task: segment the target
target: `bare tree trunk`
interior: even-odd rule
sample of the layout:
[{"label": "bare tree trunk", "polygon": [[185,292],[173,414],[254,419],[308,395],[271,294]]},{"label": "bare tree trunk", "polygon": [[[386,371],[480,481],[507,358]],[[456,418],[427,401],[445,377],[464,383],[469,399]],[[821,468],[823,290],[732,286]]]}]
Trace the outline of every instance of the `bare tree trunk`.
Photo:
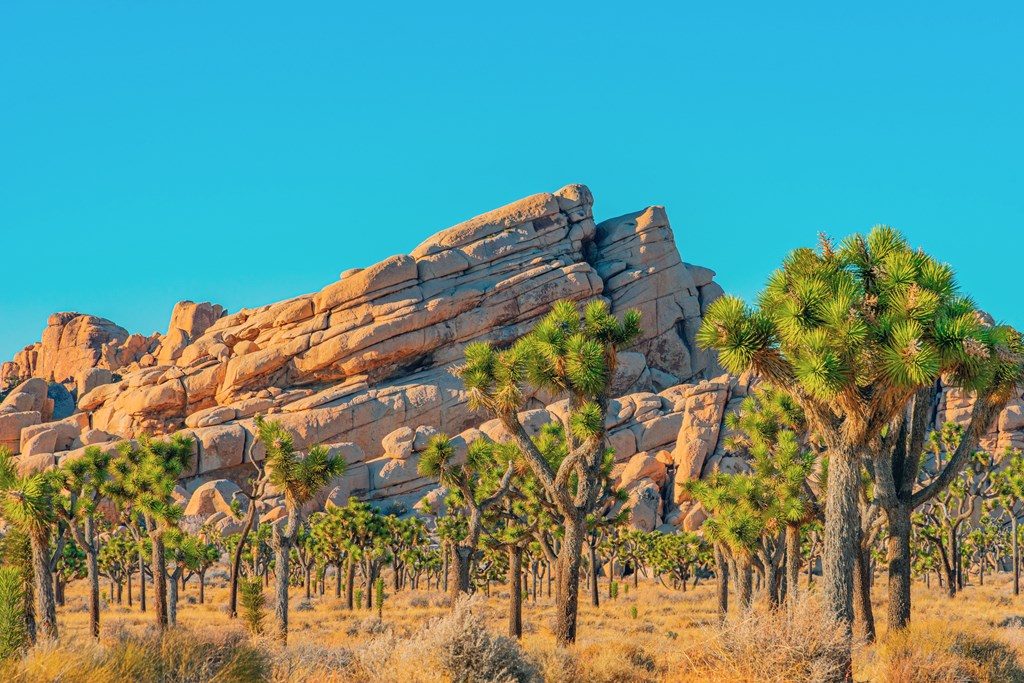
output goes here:
[{"label": "bare tree trunk", "polygon": [[146,597],[145,565],[143,549],[140,542],[138,553],[138,560],[140,577],[139,582],[139,595],[140,609],[144,614],[147,610]]},{"label": "bare tree trunk", "polygon": [[509,636],[518,639],[522,638],[522,559],[523,549],[517,545],[513,544],[508,547],[509,563],[508,577],[509,585]]},{"label": "bare tree trunk", "polygon": [[290,552],[300,525],[300,509],[290,509],[288,513],[288,517],[283,530],[279,525],[274,527],[272,539],[275,555],[275,613],[277,624],[276,638],[283,644],[287,644],[288,632],[288,621],[290,566]]},{"label": "bare tree trunk", "polygon": [[589,549],[589,556],[591,571],[591,599],[593,607],[599,607],[600,603],[598,585],[598,559],[596,549],[593,544],[588,543]]}]

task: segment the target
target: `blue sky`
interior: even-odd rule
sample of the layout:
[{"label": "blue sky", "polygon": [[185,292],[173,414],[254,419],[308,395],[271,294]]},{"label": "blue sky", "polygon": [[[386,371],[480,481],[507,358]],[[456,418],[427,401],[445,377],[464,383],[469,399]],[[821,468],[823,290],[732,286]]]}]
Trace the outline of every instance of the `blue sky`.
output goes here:
[{"label": "blue sky", "polygon": [[964,286],[995,318],[1023,326],[1015,273],[1024,242],[1024,52],[1020,46],[1024,16],[1014,3],[859,3],[853,10],[834,3],[511,3],[266,3],[8,2],[0,4],[0,245],[4,283],[0,300],[0,359],[38,339],[50,312],[74,309],[110,318],[133,332],[163,331],[178,299],[213,300],[233,310],[319,289],[347,269],[407,251],[438,229],[529,194],[580,181],[592,187],[599,219],[661,203],[667,207],[683,260],[713,267],[726,290],[752,296],[789,248],[813,243],[818,229],[840,236],[882,222],[901,228],[914,242],[954,265]]}]

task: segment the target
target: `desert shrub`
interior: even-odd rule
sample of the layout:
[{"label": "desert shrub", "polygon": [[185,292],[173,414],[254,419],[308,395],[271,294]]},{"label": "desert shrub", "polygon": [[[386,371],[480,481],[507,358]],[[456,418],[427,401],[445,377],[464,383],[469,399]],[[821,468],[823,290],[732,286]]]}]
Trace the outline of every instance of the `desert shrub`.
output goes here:
[{"label": "desert shrub", "polygon": [[28,642],[28,632],[25,620],[25,605],[26,595],[22,573],[18,568],[10,567],[0,567],[0,659],[5,659],[25,647]]},{"label": "desert shrub", "polygon": [[959,631],[947,623],[932,622],[928,623],[913,623],[906,632],[890,634],[879,646],[877,654],[880,669],[876,679],[887,683],[1024,683],[1024,671],[1013,649],[1007,644],[989,635],[972,632]]},{"label": "desert shrub", "polygon": [[225,683],[236,683],[269,681],[271,668],[268,656],[250,644],[237,632],[215,635],[201,634],[180,627],[166,632],[162,638],[154,630],[132,635],[124,630],[101,644],[85,639],[42,643],[28,650],[23,657],[10,659],[0,673],[0,679],[10,683],[40,683],[51,681],[66,683],[184,683],[214,680]]},{"label": "desert shrub", "polygon": [[259,635],[263,633],[266,614],[264,609],[265,605],[265,597],[263,591],[262,581],[258,577],[254,578],[241,579],[239,588],[241,594],[242,618],[251,635]]},{"label": "desert shrub", "polygon": [[332,681],[358,681],[352,670],[353,656],[350,649],[304,643],[297,645],[290,645],[286,648],[280,648],[275,652],[272,679],[276,683],[326,683]]},{"label": "desert shrub", "polygon": [[830,681],[842,676],[846,654],[846,637],[839,621],[822,609],[815,599],[802,600],[793,610],[784,609],[773,611],[759,608],[720,627],[707,627],[705,639],[685,653],[692,666],[686,681],[726,680],[738,683],[788,683],[792,681]]},{"label": "desert shrub", "polygon": [[311,599],[302,598],[291,608],[297,611],[312,611],[315,609],[315,605],[313,603]]},{"label": "desert shrub", "polygon": [[660,667],[652,654],[635,643],[627,642],[603,642],[585,643],[568,648],[562,648],[552,644],[540,647],[533,652],[543,680],[564,683],[657,683],[666,680],[664,667]]},{"label": "desert shrub", "polygon": [[369,683],[384,683],[399,680],[410,683],[424,683],[436,681],[450,681],[454,683],[531,683],[538,680],[535,668],[517,642],[503,636],[492,635],[486,629],[477,609],[481,602],[478,598],[463,597],[449,614],[432,620],[407,639],[399,639],[391,630],[373,639],[356,652],[357,662],[355,679]]}]

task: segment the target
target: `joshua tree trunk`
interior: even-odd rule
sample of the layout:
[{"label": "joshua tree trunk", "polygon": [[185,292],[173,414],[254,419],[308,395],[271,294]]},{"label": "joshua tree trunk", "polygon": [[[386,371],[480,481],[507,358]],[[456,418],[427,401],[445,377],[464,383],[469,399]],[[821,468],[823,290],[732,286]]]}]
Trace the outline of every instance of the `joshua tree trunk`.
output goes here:
[{"label": "joshua tree trunk", "polygon": [[724,622],[727,616],[728,609],[729,579],[729,572],[728,565],[723,552],[720,546],[716,544],[715,549],[716,572],[717,586],[717,603],[719,620]]},{"label": "joshua tree trunk", "polygon": [[[87,558],[87,576],[90,586],[89,616],[90,620],[90,631],[93,637],[98,639],[100,635],[100,597],[98,561],[94,538],[92,545],[86,550]],[[120,586],[118,586],[118,602],[120,599]]]},{"label": "joshua tree trunk", "polygon": [[591,572],[591,599],[593,607],[599,607],[600,603],[598,587],[598,570],[599,568],[597,563],[598,559],[596,549],[592,543],[588,543],[589,549],[589,556]]},{"label": "joshua tree trunk", "polygon": [[33,570],[35,581],[35,612],[37,626],[43,637],[50,639],[56,639],[58,635],[56,616],[56,607],[50,566],[49,549],[49,535],[47,530],[30,534]]},{"label": "joshua tree trunk", "polygon": [[511,544],[508,549],[509,561],[508,579],[509,583],[509,636],[518,639],[522,637],[522,559],[523,549],[515,544]]},{"label": "joshua tree trunk", "polygon": [[799,599],[799,584],[801,553],[801,537],[799,525],[787,525],[786,532],[786,589],[787,601],[791,606],[796,604]]},{"label": "joshua tree trunk", "polygon": [[168,583],[167,610],[168,625],[172,627],[176,625],[177,606],[178,598],[178,576],[177,571],[172,574],[171,579]]},{"label": "joshua tree trunk", "polygon": [[132,568],[131,563],[128,563],[127,580],[127,587],[126,585],[128,607],[131,608],[133,604],[132,587],[132,578],[133,572]]},{"label": "joshua tree trunk", "polygon": [[345,593],[346,605],[347,609],[351,611],[354,607],[354,593],[355,571],[355,561],[352,553],[349,553],[347,561]]},{"label": "joshua tree trunk", "polygon": [[448,590],[451,608],[454,608],[459,597],[469,592],[470,578],[470,565],[473,551],[473,547],[467,547],[454,542],[451,546],[451,560],[449,566]]},{"label": "joshua tree trunk", "polygon": [[742,611],[749,610],[751,605],[753,582],[753,569],[751,561],[749,557],[739,556],[736,561],[737,567],[738,589],[739,606]]},{"label": "joshua tree trunk", "polygon": [[[837,618],[846,630],[848,637],[852,638],[855,557],[859,551],[860,525],[859,494],[861,487],[861,460],[857,451],[851,448],[833,450],[829,462],[824,540],[822,553],[824,606],[827,612]],[[852,680],[852,666],[851,653],[847,649],[847,659],[843,667],[846,671],[844,680]]]},{"label": "joshua tree trunk", "polygon": [[162,631],[168,624],[167,604],[168,592],[166,569],[164,530],[157,525],[156,521],[150,518],[147,523],[152,543],[152,554],[151,565],[155,590],[157,628]]},{"label": "joshua tree trunk", "polygon": [[285,530],[281,530],[280,525],[275,526],[272,539],[275,553],[275,614],[277,622],[277,639],[283,644],[287,643],[288,631],[288,594],[290,574],[290,551],[296,537],[300,524],[300,510],[296,508],[290,510],[285,525]]},{"label": "joshua tree trunk", "polygon": [[1013,592],[1016,597],[1020,592],[1019,575],[1019,546],[1017,534],[1017,526],[1018,524],[1016,515],[1011,509],[1011,533],[1012,555]]},{"label": "joshua tree trunk", "polygon": [[199,604],[205,604],[205,575],[206,571],[205,569],[199,572],[199,597],[198,595]]},{"label": "joshua tree trunk", "polygon": [[866,552],[857,551],[855,558],[855,574],[854,578],[855,590],[855,611],[857,620],[862,624],[865,640],[869,643],[875,642],[875,626],[870,592],[871,586],[870,577],[871,579],[870,558]]},{"label": "joshua tree trunk", "polygon": [[890,631],[902,630],[909,624],[911,603],[911,549],[910,545],[911,523],[909,507],[901,504],[897,507],[887,510],[887,518],[890,532],[888,546],[889,561],[888,604],[888,626]]},{"label": "joshua tree trunk", "polygon": [[582,547],[586,530],[586,515],[578,511],[574,517],[566,520],[564,535],[558,564],[559,568],[556,608],[556,622],[554,633],[556,640],[562,644],[571,644],[576,640],[579,581],[579,574],[581,563]]}]

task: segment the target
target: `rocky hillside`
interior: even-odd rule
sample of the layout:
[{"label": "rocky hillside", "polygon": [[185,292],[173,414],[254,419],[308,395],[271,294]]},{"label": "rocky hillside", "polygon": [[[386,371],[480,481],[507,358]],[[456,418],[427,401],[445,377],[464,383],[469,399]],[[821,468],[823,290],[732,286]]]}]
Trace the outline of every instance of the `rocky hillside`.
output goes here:
[{"label": "rocky hillside", "polygon": [[[179,492],[189,514],[217,514],[230,527],[226,506],[234,487],[249,476],[248,461],[262,457],[253,440],[253,416],[269,413],[296,433],[298,446],[328,443],[349,461],[349,471],[313,504],[343,504],[350,495],[405,509],[441,498],[434,484],[417,475],[418,454],[434,431],[446,431],[464,446],[478,436],[505,438],[497,424],[469,411],[466,394],[452,372],[468,343],[481,340],[507,344],[527,331],[558,299],[587,300],[603,296],[618,313],[634,307],[642,312],[644,336],[633,349],[622,354],[609,426],[621,485],[629,489],[636,527],[697,527],[704,517],[687,499],[679,483],[715,469],[739,469],[742,461],[723,452],[720,436],[724,413],[747,393],[746,382],[724,375],[713,356],[697,348],[694,338],[707,305],[723,293],[711,270],[682,262],[664,208],[656,207],[595,223],[591,192],[583,185],[571,185],[554,192],[534,195],[437,233],[412,250],[363,269],[352,269],[316,293],[230,314],[218,305],[185,301],[174,307],[167,334],[134,335],[106,319],[76,313],[54,313],[40,340],[0,367],[0,377],[24,379],[0,405],[0,443],[16,451],[24,468],[48,467],[82,453],[86,445],[112,446],[118,439],[183,431],[195,436],[197,457]],[[536,428],[564,409],[552,396],[533,396],[527,422]],[[1024,426],[1019,402],[1005,412],[994,442],[1017,444],[1017,429]],[[970,405],[948,391],[937,415],[956,417]]]}]

